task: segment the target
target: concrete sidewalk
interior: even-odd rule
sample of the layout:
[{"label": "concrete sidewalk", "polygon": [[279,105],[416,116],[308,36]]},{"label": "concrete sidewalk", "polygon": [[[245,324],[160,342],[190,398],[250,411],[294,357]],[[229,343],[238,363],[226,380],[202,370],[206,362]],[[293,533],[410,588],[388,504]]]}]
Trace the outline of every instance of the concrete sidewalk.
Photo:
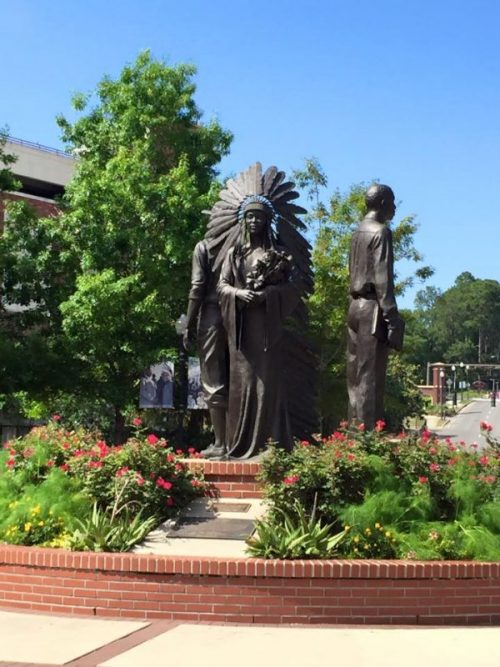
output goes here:
[{"label": "concrete sidewalk", "polygon": [[500,628],[316,627],[287,626],[281,627],[199,624],[164,621],[140,622],[55,616],[0,611],[0,667],[42,666],[91,667],[143,667],[169,665],[177,667],[236,667],[322,667],[339,664],[343,667],[470,667],[498,667],[500,663]]}]

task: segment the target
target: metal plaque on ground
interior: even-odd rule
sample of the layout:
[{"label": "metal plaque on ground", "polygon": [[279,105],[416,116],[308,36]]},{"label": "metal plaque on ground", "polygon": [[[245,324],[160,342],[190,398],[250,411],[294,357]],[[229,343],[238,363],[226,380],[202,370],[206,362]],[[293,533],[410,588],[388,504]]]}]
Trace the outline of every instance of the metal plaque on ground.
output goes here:
[{"label": "metal plaque on ground", "polygon": [[220,518],[200,518],[190,517],[180,519],[179,522],[171,532],[171,537],[182,538],[215,539],[244,540],[251,535],[254,529],[254,521],[246,519]]}]

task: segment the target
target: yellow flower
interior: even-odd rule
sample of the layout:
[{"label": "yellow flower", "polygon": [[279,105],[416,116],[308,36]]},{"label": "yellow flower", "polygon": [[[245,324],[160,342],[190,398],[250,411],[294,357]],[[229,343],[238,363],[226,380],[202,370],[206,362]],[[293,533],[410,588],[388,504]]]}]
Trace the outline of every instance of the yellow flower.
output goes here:
[{"label": "yellow flower", "polygon": [[389,538],[391,537],[391,533],[390,531],[386,531],[385,534],[386,537]]},{"label": "yellow flower", "polygon": [[38,522],[38,526],[42,526],[43,527],[45,525],[43,520],[42,520]]},{"label": "yellow flower", "polygon": [[350,530],[350,526],[349,525],[345,525],[344,527],[344,531],[348,532]]},{"label": "yellow flower", "polygon": [[371,532],[370,528],[366,528],[365,531],[364,531],[367,536],[370,536],[371,534]]},{"label": "yellow flower", "polygon": [[382,527],[380,523],[378,522],[375,523],[375,528],[380,530]]},{"label": "yellow flower", "polygon": [[31,512],[34,515],[36,515],[40,513],[41,509],[40,505],[35,505],[37,506],[34,506]]},{"label": "yellow flower", "polygon": [[24,524],[24,532],[29,532],[31,530],[32,524],[29,522],[28,522]]},{"label": "yellow flower", "polygon": [[357,536],[355,536],[353,540],[356,544],[357,543],[359,542],[359,537]]},{"label": "yellow flower", "polygon": [[13,509],[18,505],[18,501],[13,501],[8,505],[9,509]]}]

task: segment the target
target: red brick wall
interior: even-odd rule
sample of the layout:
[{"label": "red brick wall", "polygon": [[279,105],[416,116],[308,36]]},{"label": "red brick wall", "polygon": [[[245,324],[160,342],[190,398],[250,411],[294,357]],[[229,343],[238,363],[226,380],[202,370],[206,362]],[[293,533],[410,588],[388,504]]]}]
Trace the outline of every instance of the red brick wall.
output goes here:
[{"label": "red brick wall", "polygon": [[29,197],[25,197],[21,194],[1,193],[0,196],[0,229],[4,219],[4,201],[8,200],[15,201],[25,201],[35,208],[38,214],[43,217],[54,216],[58,214],[59,210],[54,202]]},{"label": "red brick wall", "polygon": [[211,461],[199,459],[188,459],[186,462],[189,467],[193,469],[202,469],[206,480],[212,487],[215,495],[228,498],[259,498],[262,496],[260,485],[256,482],[255,477],[260,471],[260,464],[237,461],[233,462],[227,461]]},{"label": "red brick wall", "polygon": [[255,559],[173,558],[152,555],[72,553],[60,550],[5,546],[0,546],[0,606],[27,610],[147,619],[157,618],[202,621],[255,623],[378,624],[472,624],[494,625],[500,623],[500,563],[375,561],[267,561]]}]

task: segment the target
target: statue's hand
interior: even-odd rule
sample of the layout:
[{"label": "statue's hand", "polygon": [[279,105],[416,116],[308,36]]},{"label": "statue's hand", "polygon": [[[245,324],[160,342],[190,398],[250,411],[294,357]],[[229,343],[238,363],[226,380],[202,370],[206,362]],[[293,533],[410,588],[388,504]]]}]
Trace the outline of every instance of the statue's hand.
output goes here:
[{"label": "statue's hand", "polygon": [[252,290],[248,289],[239,289],[236,294],[237,298],[238,298],[246,303],[250,304],[256,302],[256,298],[258,293]]},{"label": "statue's hand", "polygon": [[183,346],[186,351],[188,351],[191,346],[192,341],[193,343],[193,338],[191,330],[187,327],[183,335]]}]

